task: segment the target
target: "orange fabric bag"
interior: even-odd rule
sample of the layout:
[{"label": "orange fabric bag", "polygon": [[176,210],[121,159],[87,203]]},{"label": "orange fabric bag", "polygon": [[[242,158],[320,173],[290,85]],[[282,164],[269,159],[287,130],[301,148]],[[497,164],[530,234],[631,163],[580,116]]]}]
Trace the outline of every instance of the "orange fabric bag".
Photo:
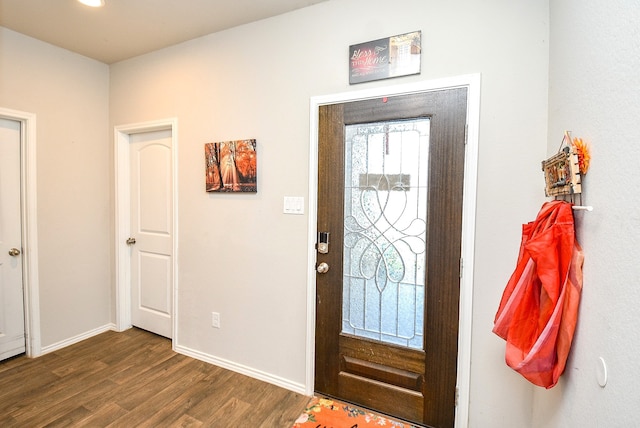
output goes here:
[{"label": "orange fabric bag", "polygon": [[571,345],[577,321],[582,282],[583,253],[575,238],[573,215],[571,204],[563,201],[550,201],[543,205],[535,221],[523,225],[521,246],[516,268],[505,288],[494,322],[493,332],[507,341],[505,362],[533,384],[547,388],[553,387],[564,370]]}]

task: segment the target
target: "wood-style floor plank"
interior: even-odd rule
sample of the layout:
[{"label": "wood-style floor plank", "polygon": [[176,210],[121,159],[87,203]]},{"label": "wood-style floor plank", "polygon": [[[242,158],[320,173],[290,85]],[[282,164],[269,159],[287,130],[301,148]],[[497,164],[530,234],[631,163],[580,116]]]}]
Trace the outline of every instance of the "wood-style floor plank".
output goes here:
[{"label": "wood-style floor plank", "polygon": [[107,332],[35,359],[20,356],[0,362],[0,427],[243,427],[290,428],[303,410],[310,398],[258,380],[172,352],[170,340],[134,328],[121,333]]},{"label": "wood-style floor plank", "polygon": [[112,402],[108,402],[96,410],[90,411],[87,417],[78,421],[77,422],[76,426],[89,427],[102,427],[110,424],[114,421],[125,416],[129,412]]}]

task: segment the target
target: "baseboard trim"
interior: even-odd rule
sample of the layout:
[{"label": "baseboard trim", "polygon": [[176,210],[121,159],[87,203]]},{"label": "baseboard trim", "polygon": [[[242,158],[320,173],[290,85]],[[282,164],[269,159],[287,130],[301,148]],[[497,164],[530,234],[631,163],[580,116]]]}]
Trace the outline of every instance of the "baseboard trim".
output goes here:
[{"label": "baseboard trim", "polygon": [[97,328],[50,345],[42,347],[39,355],[44,355],[48,353],[54,352],[58,350],[87,339],[110,330],[116,331],[116,326],[114,323],[110,323],[103,326]]},{"label": "baseboard trim", "polygon": [[224,359],[220,358],[182,346],[176,345],[174,351],[181,354],[239,373],[286,389],[301,394],[306,395],[306,390],[305,385],[285,379],[281,377],[274,375]]}]

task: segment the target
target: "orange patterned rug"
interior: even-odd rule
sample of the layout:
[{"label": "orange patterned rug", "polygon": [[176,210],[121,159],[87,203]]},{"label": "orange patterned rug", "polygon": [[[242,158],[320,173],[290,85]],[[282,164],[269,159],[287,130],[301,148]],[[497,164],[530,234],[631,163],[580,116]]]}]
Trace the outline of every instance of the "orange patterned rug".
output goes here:
[{"label": "orange patterned rug", "polygon": [[364,428],[373,427],[378,428],[382,427],[405,428],[419,428],[415,425],[390,418],[389,417],[373,413],[367,410],[355,407],[349,404],[322,397],[314,397],[310,402],[302,415],[296,421],[293,428]]}]

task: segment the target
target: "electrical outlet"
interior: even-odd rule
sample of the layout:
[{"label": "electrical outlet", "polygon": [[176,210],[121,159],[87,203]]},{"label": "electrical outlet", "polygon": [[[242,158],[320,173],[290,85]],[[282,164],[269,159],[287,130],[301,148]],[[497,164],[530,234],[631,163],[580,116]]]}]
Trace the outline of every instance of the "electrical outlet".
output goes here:
[{"label": "electrical outlet", "polygon": [[212,327],[216,328],[220,328],[220,313],[216,312],[212,312]]}]

